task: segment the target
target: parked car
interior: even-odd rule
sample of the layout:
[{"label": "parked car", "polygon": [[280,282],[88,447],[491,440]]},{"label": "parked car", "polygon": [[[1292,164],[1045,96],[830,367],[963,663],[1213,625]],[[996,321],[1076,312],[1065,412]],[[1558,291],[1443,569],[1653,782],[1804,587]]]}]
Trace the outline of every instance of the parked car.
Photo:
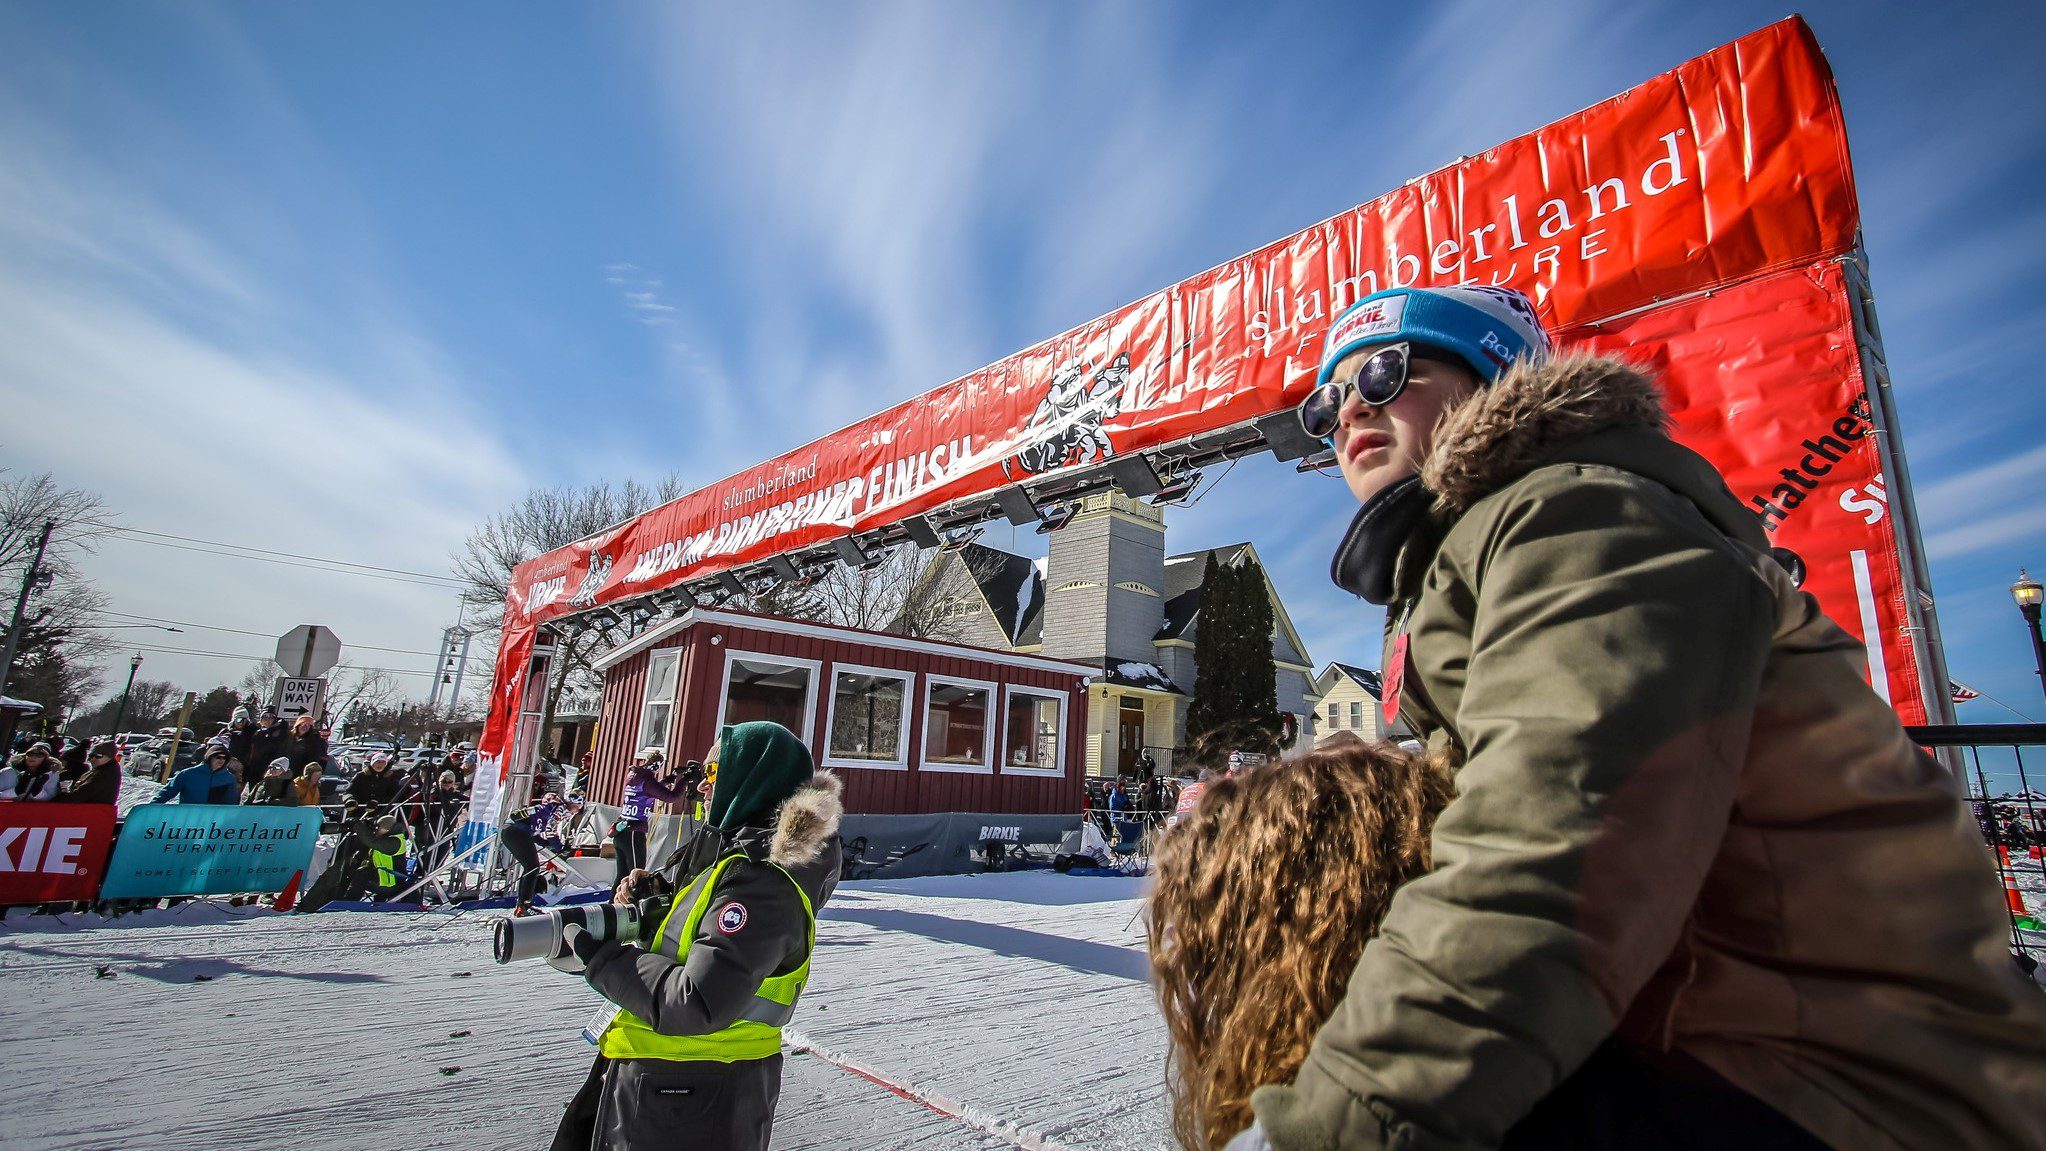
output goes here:
[{"label": "parked car", "polygon": [[[122,755],[124,767],[128,774],[153,776],[159,774],[165,756],[169,754],[172,740],[166,738],[156,738],[138,745]],[[170,769],[173,772],[198,763],[202,747],[195,741],[188,740],[179,743],[175,759]]]}]

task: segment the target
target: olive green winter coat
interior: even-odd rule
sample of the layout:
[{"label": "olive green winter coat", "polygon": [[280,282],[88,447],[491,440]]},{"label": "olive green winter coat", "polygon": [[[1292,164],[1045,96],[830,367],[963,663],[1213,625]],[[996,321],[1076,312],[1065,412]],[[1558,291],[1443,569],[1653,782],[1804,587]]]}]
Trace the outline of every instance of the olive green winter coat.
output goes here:
[{"label": "olive green winter coat", "polygon": [[1398,550],[1387,645],[1404,629],[1409,652],[1399,711],[1421,737],[1462,757],[1457,796],[1433,829],[1434,871],[1400,890],[1293,1086],[1260,1089],[1253,1106],[1280,1151],[1491,1147],[1607,1038],[1694,1057],[1831,1145],[1852,1148],[2046,1148],[2046,996],[2015,969],[1993,866],[1953,777],[1914,745],[1866,681],[1866,655],[1768,555],[1764,532],[1705,460],[1667,438],[1661,395],[1644,376],[1614,361],[1577,359],[1515,370],[1447,417],[1421,477],[1435,504]]}]

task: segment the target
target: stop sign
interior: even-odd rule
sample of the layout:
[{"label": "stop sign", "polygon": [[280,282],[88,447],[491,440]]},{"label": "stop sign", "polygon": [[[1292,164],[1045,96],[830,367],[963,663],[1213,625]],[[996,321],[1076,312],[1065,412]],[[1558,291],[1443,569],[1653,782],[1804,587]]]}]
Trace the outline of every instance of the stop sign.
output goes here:
[{"label": "stop sign", "polygon": [[321,676],[338,662],[341,651],[341,642],[331,630],[319,625],[301,624],[280,638],[276,652],[276,660],[290,675],[302,678]]}]

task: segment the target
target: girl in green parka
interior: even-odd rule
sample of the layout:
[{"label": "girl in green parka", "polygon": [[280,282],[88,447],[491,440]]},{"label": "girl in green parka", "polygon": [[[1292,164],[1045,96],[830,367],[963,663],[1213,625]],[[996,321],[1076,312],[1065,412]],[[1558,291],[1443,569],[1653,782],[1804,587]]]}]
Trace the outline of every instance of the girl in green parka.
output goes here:
[{"label": "girl in green parka", "polygon": [[2046,999],[2010,960],[1994,868],[1951,774],[1913,744],[1869,682],[1863,645],[1833,624],[1772,555],[1765,531],[1706,460],[1672,440],[1662,392],[1643,372],[1612,359],[1556,358],[1528,300],[1498,288],[1394,289],[1364,298],[1330,326],[1317,389],[1300,409],[1304,430],[1329,442],[1359,510],[1331,565],[1335,583],[1387,609],[1384,711],[1455,765],[1455,794],[1430,833],[1431,870],[1399,888],[1292,1081],[1253,1093],[1256,1123],[1230,1146],[1322,1151],[1338,1148],[2046,1148]]}]

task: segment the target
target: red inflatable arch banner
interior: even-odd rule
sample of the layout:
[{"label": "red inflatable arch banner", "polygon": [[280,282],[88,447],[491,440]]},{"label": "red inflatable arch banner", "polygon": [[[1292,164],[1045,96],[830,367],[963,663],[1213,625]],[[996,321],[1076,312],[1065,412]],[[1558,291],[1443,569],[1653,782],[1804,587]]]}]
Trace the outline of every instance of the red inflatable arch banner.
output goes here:
[{"label": "red inflatable arch banner", "polygon": [[1289,415],[1310,385],[1320,339],[1333,313],[1381,286],[1470,283],[1524,290],[1561,341],[1648,363],[1668,382],[1682,439],[1714,461],[1805,573],[1805,587],[1868,648],[1872,680],[1909,723],[1950,718],[1928,586],[1858,248],[1858,210],[1837,91],[1808,26],[1795,16],[1707,53],[1610,100],[1422,177],[1355,209],[1154,293],[1098,319],[516,569],[507,601],[487,723],[475,811],[491,811],[506,767],[529,760],[537,739],[536,629],[563,616],[653,595],[668,608],[761,578],[789,578],[905,540],[929,547],[949,528],[998,515],[1029,523],[1064,495],[1113,481],[1138,496],[1200,461],[1270,449],[1286,460],[1314,452]]}]

